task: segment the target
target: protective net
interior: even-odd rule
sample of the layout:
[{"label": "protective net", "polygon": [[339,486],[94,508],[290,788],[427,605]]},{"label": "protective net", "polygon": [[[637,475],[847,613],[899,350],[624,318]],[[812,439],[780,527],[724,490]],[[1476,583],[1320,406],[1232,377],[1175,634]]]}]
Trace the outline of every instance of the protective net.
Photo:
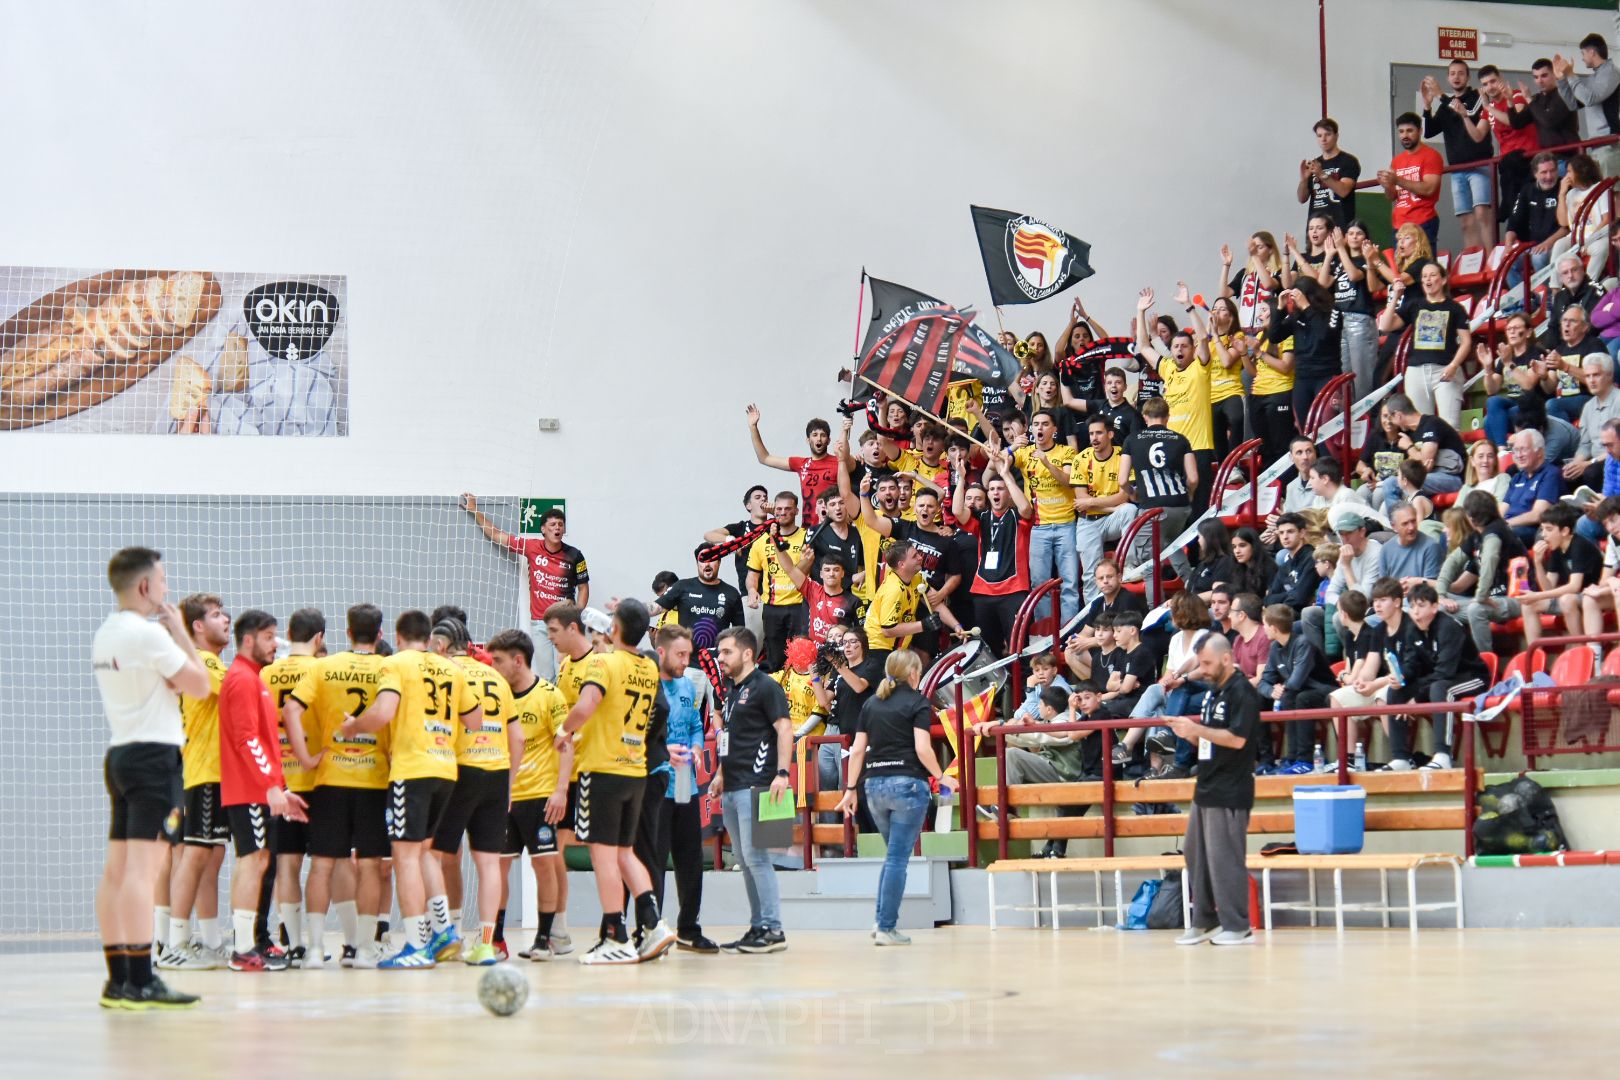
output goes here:
[{"label": "protective net", "polygon": [[[0,791],[5,792],[5,813],[0,816],[0,946],[44,949],[60,943],[82,944],[94,933],[93,893],[102,865],[108,811],[100,771],[108,733],[88,659],[91,637],[113,605],[104,572],[110,554],[126,544],[149,544],[163,550],[172,601],[196,591],[218,594],[232,613],[256,606],[277,615],[283,629],[292,610],[312,606],[324,611],[330,651],[345,649],[344,612],[352,604],[369,601],[383,607],[387,639],[399,611],[451,603],[467,608],[472,636],[481,642],[505,627],[529,627],[523,568],[516,558],[489,542],[454,497],[397,498],[174,496],[0,494],[6,558],[0,561],[0,639],[0,736],[8,750],[0,759]],[[518,500],[492,497],[478,503],[495,524],[508,531],[517,528]],[[476,913],[476,887],[468,864],[466,910]]]}]

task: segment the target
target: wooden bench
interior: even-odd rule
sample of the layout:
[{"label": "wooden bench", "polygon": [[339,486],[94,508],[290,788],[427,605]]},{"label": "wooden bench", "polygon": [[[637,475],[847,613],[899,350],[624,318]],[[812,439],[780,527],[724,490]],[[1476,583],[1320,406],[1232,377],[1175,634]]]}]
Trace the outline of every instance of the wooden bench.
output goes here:
[{"label": "wooden bench", "polygon": [[[997,929],[996,875],[1002,873],[1029,873],[1032,898],[1031,905],[1009,905],[999,910],[1033,912],[1033,927],[1039,928],[1042,911],[1051,911],[1053,929],[1060,928],[1060,912],[1095,912],[1097,927],[1104,926],[1103,913],[1109,910],[1115,911],[1115,926],[1123,926],[1127,902],[1124,897],[1122,875],[1126,872],[1159,872],[1185,869],[1185,860],[1180,854],[1158,856],[1045,859],[1041,858],[1000,860],[987,867],[990,927]],[[1059,873],[1091,872],[1094,879],[1094,902],[1090,904],[1061,904],[1058,898],[1057,880]],[[1112,872],[1114,879],[1114,901],[1112,905],[1103,903],[1102,874]],[[1040,902],[1039,877],[1042,873],[1049,875],[1051,903],[1045,906]],[[1182,890],[1183,925],[1190,921],[1190,902],[1187,890]]]}]

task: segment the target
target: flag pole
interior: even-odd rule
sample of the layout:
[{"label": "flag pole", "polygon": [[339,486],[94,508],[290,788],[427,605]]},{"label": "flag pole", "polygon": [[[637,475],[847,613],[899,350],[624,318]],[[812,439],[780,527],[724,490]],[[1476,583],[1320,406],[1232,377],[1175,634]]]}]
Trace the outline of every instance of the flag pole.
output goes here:
[{"label": "flag pole", "polygon": [[852,387],[854,378],[865,383],[891,399],[898,401],[932,419],[949,429],[953,435],[958,435],[983,448],[988,452],[993,451],[993,447],[970,432],[965,432],[950,421],[901,397],[885,387],[863,375],[855,374],[852,378]]},{"label": "flag pole", "polygon": [[858,302],[854,341],[852,348],[852,362],[850,367],[851,373],[849,398],[854,399],[856,391],[856,377],[854,373],[858,369],[861,353],[862,327],[864,316],[864,301],[866,292],[867,273],[863,265],[858,288]]}]

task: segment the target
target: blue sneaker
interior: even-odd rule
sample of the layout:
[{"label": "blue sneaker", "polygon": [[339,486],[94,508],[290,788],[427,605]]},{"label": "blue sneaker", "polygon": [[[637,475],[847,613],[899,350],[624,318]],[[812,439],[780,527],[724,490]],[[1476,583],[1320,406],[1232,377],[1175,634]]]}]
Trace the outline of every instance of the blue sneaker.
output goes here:
[{"label": "blue sneaker", "polygon": [[380,969],[431,969],[437,965],[432,952],[411,945],[407,945],[396,954],[381,961],[376,965]]},{"label": "blue sneaker", "polygon": [[436,961],[448,961],[459,959],[462,947],[462,940],[457,928],[452,925],[434,935],[426,949],[427,954]]},{"label": "blue sneaker", "polygon": [[1314,772],[1314,768],[1311,763],[1302,761],[1293,761],[1277,770],[1279,775],[1304,775]]}]

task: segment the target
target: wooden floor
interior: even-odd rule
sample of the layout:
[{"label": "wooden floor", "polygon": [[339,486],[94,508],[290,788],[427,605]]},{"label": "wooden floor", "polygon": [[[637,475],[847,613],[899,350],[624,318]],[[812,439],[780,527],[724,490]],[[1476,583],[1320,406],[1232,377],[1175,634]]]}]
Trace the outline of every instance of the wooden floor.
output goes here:
[{"label": "wooden floor", "polygon": [[90,953],[0,956],[0,1075],[26,1080],[89,1077],[443,1077],[622,1076],[781,1077],[929,1077],[1369,1075],[1605,1075],[1612,1067],[1613,973],[1620,968],[1620,930],[1424,931],[1414,945],[1406,931],[1282,931],[1247,948],[1176,948],[1169,933],[947,929],[917,933],[911,949],[876,950],[862,933],[793,934],[788,952],[766,957],[673,955],[655,964],[623,969],[518,963],[534,988],[526,1010],[507,1020],[485,1015],[474,998],[478,970],[454,966],[423,972],[193,973],[171,981],[206,996],[201,1009],[177,1014],[110,1013],[96,1007],[99,957]]}]

